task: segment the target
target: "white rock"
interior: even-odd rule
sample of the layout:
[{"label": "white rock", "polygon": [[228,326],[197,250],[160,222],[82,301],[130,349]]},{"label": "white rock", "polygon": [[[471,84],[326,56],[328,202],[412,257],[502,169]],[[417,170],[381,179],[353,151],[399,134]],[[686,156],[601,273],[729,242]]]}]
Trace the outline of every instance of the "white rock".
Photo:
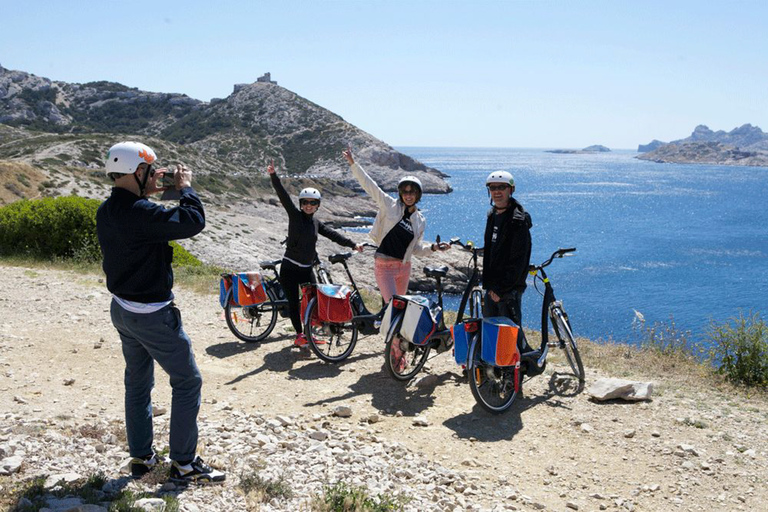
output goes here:
[{"label": "white rock", "polygon": [[152,413],[155,417],[163,415],[167,413],[167,409],[163,407],[154,405],[152,407]]},{"label": "white rock", "polygon": [[611,378],[601,378],[594,382],[588,392],[590,396],[599,401],[614,399],[621,399],[631,401],[646,400],[650,400],[653,390],[653,383],[649,382],[638,382],[621,379]]},{"label": "white rock", "polygon": [[163,499],[157,498],[144,498],[136,501],[135,506],[140,508],[148,512],[154,512],[152,511],[163,512],[165,509],[165,503]]},{"label": "white rock", "polygon": [[0,475],[9,475],[19,471],[21,466],[24,461],[22,457],[17,455],[5,458],[0,462]]},{"label": "white rock", "polygon": [[430,424],[426,417],[422,416],[418,416],[413,419],[412,424],[415,426],[421,426],[426,427]]},{"label": "white rock", "polygon": [[77,473],[73,472],[51,475],[46,479],[44,486],[47,489],[53,488],[57,485],[62,484],[68,484],[76,482],[83,479],[83,476]]},{"label": "white rock", "polygon": [[582,423],[580,426],[581,431],[587,433],[589,433],[593,431],[594,430],[592,426],[590,424],[586,423]]}]

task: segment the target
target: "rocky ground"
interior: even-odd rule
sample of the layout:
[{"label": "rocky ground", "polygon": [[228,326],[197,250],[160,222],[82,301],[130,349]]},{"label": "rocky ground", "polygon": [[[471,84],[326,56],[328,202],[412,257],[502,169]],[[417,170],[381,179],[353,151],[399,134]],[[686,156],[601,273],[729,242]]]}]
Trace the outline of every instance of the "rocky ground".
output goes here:
[{"label": "rocky ground", "polygon": [[[324,486],[340,481],[366,488],[370,494],[407,498],[406,510],[760,510],[768,500],[767,405],[765,399],[708,387],[697,380],[637,371],[633,377],[656,382],[654,400],[640,403],[592,402],[586,392],[578,393],[556,372],[564,369],[555,357],[544,374],[525,383],[525,393],[504,416],[491,416],[478,407],[449,352],[430,360],[419,381],[403,385],[391,380],[383,368],[382,337],[362,337],[352,357],[341,365],[329,365],[291,345],[292,333],[284,320],[266,342],[251,345],[237,341],[227,328],[215,294],[177,288],[177,299],[204,378],[199,453],[229,475],[222,486],[178,488],[161,478],[134,482],[121,475],[120,468],[127,455],[122,421],[123,365],[119,339],[108,318],[110,298],[100,275],[71,271],[4,266],[0,274],[0,474],[0,505],[12,507],[11,490],[39,475],[76,481],[101,470],[107,478],[103,500],[122,488],[178,497],[184,511],[231,510],[308,510],[313,497],[322,494]],[[266,201],[208,211],[208,229],[185,245],[205,261],[240,270],[253,268],[258,259],[279,257],[286,224],[281,208]],[[171,392],[165,376],[159,368],[156,375],[156,445],[166,448]],[[263,503],[243,490],[257,477],[293,491],[274,495]],[[373,286],[372,258],[365,254],[352,257],[353,273],[367,286]],[[464,263],[467,254],[456,250],[414,264],[414,277],[425,263]],[[47,502],[49,509],[67,510],[80,501],[61,497]],[[604,373],[586,356],[587,387]],[[322,240],[319,253],[325,256],[339,247]],[[361,242],[366,236],[352,233]]]},{"label": "rocky ground", "polygon": [[[238,342],[227,329],[215,296],[180,289],[177,300],[204,376],[200,454],[228,473],[228,482],[222,486],[179,488],[161,482],[129,482],[118,470],[127,456],[122,427],[122,358],[118,338],[108,319],[109,296],[99,275],[82,275],[72,271],[1,267],[0,272],[0,462],[8,476],[0,476],[0,494],[8,495],[14,486],[35,476],[72,474],[70,480],[102,470],[108,478],[106,492],[125,487],[178,496],[183,510],[246,510],[258,507],[237,485],[256,475],[286,484],[294,497],[276,497],[260,506],[262,510],[301,510],[327,484],[339,481],[366,487],[371,494],[401,495],[410,499],[405,510],[759,510],[767,500],[766,402],[676,382],[673,376],[653,375],[657,392],[653,401],[638,403],[597,403],[560,385],[557,360],[544,374],[525,383],[525,394],[506,415],[492,416],[480,410],[448,353],[429,361],[425,380],[405,386],[391,380],[382,368],[382,339],[375,336],[362,339],[350,361],[334,367],[290,345],[291,335],[284,321],[266,343],[252,345]],[[171,390],[162,371],[156,374],[156,444],[166,447]],[[63,498],[48,504],[63,510],[74,503]],[[587,386],[602,374],[589,368]]]}]

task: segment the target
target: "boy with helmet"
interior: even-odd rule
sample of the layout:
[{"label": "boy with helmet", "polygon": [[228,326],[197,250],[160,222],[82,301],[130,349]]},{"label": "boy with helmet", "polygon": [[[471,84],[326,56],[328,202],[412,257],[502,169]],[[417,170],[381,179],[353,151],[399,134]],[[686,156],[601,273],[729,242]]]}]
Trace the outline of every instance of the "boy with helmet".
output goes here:
[{"label": "boy with helmet", "polygon": [[438,250],[446,250],[450,248],[448,244],[426,243],[422,241],[426,225],[425,218],[416,205],[422,197],[422,184],[416,176],[404,176],[398,183],[398,198],[396,199],[385,193],[354,159],[350,147],[342,152],[351,167],[352,173],[364,189],[378,205],[379,209],[370,232],[370,237],[379,247],[375,255],[375,276],[384,303],[388,303],[394,294],[407,294],[411,265],[411,258],[414,253],[422,256],[429,255]]},{"label": "boy with helmet", "polygon": [[[531,242],[530,229],[532,225],[531,217],[512,196],[515,190],[515,183],[512,174],[506,171],[494,171],[487,176],[486,183],[492,207],[487,216],[484,240],[483,269],[482,276],[483,286],[486,291],[483,310],[483,317],[502,316],[512,319],[516,324],[521,325],[521,313],[522,296],[525,290],[531,251]],[[527,352],[527,344],[523,341],[521,348]]]},{"label": "boy with helmet", "polygon": [[191,171],[179,165],[174,173],[175,187],[180,193],[179,206],[169,209],[148,200],[147,196],[166,189],[157,186],[157,180],[169,169],[153,169],[157,154],[149,147],[138,142],[121,142],[111,147],[106,159],[106,174],[115,182],[110,197],[99,206],[96,217],[98,238],[102,251],[108,290],[112,293],[111,319],[121,339],[125,364],[125,411],[127,439],[132,460],[129,465],[132,476],[140,477],[149,472],[161,459],[153,450],[152,407],[151,398],[155,360],[169,375],[173,392],[170,431],[171,480],[183,481],[222,482],[226,476],[204,463],[196,454],[198,437],[197,416],[200,408],[202,379],[191,348],[191,341],[183,329],[180,312],[173,302],[172,250],[168,241],[193,237],[206,226],[203,205],[191,185]]},{"label": "boy with helmet", "polygon": [[326,237],[340,245],[352,248],[361,252],[363,247],[342,234],[334,230],[313,217],[319,208],[321,200],[321,193],[316,188],[304,188],[299,195],[299,208],[293,203],[275,171],[273,161],[267,168],[271,181],[281,203],[287,212],[289,219],[286,249],[280,269],[280,280],[288,303],[291,322],[297,335],[294,342],[295,346],[305,346],[308,342],[303,332],[300,315],[299,292],[301,284],[315,281],[312,266],[317,257],[316,246],[318,234]]}]

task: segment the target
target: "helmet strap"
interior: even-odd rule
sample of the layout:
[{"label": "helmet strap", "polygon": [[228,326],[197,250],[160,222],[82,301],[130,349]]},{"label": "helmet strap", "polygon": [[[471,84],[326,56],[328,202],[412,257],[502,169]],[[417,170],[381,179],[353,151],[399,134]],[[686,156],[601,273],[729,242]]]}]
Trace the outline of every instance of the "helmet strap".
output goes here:
[{"label": "helmet strap", "polygon": [[144,174],[143,178],[144,179],[140,180],[136,173],[138,172],[138,168],[133,175],[135,179],[137,184],[139,187],[140,197],[145,197],[146,186],[149,176],[148,168],[146,168]]}]

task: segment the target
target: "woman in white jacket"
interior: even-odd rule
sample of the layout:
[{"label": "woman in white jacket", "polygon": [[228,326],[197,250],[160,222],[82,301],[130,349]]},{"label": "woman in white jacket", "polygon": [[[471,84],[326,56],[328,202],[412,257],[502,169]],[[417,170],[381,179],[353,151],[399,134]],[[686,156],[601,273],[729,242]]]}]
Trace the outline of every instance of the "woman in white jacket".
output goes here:
[{"label": "woman in white jacket", "polygon": [[406,294],[411,268],[411,258],[413,254],[424,256],[429,255],[438,250],[446,250],[450,248],[449,244],[425,243],[423,240],[426,224],[425,218],[416,206],[422,195],[422,186],[420,180],[413,176],[406,176],[398,182],[398,197],[394,198],[384,192],[353,158],[351,149],[347,148],[343,153],[351,168],[352,173],[364,189],[378,205],[379,210],[375,218],[370,234],[371,239],[379,246],[375,255],[375,275],[380,292],[385,303],[389,302],[394,294]]}]

